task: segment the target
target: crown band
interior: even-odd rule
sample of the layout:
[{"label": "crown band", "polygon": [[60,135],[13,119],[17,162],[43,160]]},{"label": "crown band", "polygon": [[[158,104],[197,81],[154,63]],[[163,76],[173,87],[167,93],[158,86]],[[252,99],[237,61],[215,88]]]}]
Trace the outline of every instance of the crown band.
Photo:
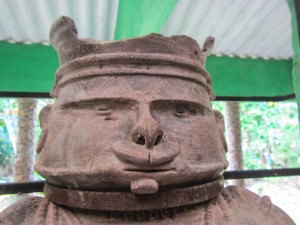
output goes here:
[{"label": "crown band", "polygon": [[128,53],[108,53],[106,54],[95,54],[77,58],[62,65],[56,74],[56,81],[51,94],[53,97],[57,97],[59,89],[70,83],[78,81],[78,80],[91,78],[99,76],[124,75],[135,75],[158,76],[167,76],[191,80],[198,83],[206,89],[213,100],[213,95],[211,85],[211,79],[208,73],[201,65],[196,63],[191,60],[185,58],[163,54]]}]

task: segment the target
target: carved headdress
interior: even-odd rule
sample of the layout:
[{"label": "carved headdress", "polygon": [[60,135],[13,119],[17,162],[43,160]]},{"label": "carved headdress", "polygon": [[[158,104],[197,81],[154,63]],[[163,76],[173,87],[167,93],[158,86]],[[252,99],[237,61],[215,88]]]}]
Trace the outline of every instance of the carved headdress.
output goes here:
[{"label": "carved headdress", "polygon": [[204,87],[208,92],[212,101],[214,97],[211,85],[211,79],[205,68],[205,63],[208,52],[213,47],[214,40],[211,36],[205,41],[202,51],[196,41],[186,36],[175,36],[167,37],[157,34],[151,34],[141,37],[119,41],[103,42],[87,39],[78,39],[76,26],[71,18],[63,16],[58,19],[53,25],[50,32],[50,41],[58,53],[61,66],[56,73],[56,81],[51,94],[54,97],[58,97],[61,89],[68,84],[79,80],[86,79],[98,76],[123,75],[170,76],[194,81]]}]

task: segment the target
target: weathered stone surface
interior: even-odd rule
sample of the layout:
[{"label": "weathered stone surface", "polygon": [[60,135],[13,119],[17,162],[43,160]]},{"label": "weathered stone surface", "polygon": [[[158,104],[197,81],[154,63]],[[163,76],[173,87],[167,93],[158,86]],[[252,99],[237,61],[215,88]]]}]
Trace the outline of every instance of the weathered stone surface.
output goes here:
[{"label": "weathered stone surface", "polygon": [[292,220],[281,210],[272,204],[269,198],[265,196],[261,198],[249,191],[235,186],[231,186],[226,188],[215,198],[209,201],[204,202],[192,205],[166,209],[135,211],[106,211],[86,210],[69,207],[65,207],[54,204],[45,198],[34,197],[28,198],[9,208],[0,216],[0,223],[9,225],[14,224],[38,225],[43,224],[51,225],[56,224],[72,225],[76,224],[87,224],[91,225],[102,224],[176,224],[184,225],[187,224],[196,225],[201,224],[205,225],[209,224],[220,225],[238,225],[242,224],[249,225],[287,225],[294,224]]},{"label": "weathered stone surface", "polygon": [[286,214],[271,203],[267,197],[261,198],[249,191],[235,187],[223,188],[222,174],[228,163],[225,158],[226,144],[223,133],[224,123],[222,115],[217,111],[212,110],[210,102],[214,98],[209,75],[205,69],[206,56],[213,43],[213,38],[208,38],[202,50],[194,40],[185,36],[164,37],[157,34],[152,34],[139,38],[103,43],[91,40],[78,39],[75,25],[70,18],[62,17],[55,22],[50,33],[51,42],[58,52],[61,65],[56,74],[56,80],[52,93],[55,103],[44,108],[40,115],[40,119],[43,130],[37,150],[41,154],[35,168],[46,179],[45,192],[46,198],[29,198],[12,206],[1,214],[0,221],[5,224],[169,224],[273,224],[294,224]]}]

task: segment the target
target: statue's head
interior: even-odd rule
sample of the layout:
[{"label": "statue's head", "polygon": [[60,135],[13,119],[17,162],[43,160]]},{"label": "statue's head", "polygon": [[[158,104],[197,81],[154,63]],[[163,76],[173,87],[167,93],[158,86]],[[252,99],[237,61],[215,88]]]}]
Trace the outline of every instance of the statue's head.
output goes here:
[{"label": "statue's head", "polygon": [[137,38],[111,42],[100,42],[89,40],[78,39],[75,25],[70,18],[60,17],[52,27],[50,34],[50,41],[58,53],[61,65],[56,74],[56,81],[51,94],[55,99],[54,104],[46,106],[40,114],[40,120],[43,131],[37,149],[40,154],[36,169],[50,183],[61,186],[86,190],[114,190],[131,191],[138,194],[153,193],[159,190],[205,183],[220,177],[227,165],[225,156],[226,146],[223,134],[224,124],[222,115],[210,107],[213,95],[210,77],[204,67],[207,52],[213,43],[213,38],[208,38],[202,50],[194,40],[185,36],[166,37],[156,34],[152,34]]}]

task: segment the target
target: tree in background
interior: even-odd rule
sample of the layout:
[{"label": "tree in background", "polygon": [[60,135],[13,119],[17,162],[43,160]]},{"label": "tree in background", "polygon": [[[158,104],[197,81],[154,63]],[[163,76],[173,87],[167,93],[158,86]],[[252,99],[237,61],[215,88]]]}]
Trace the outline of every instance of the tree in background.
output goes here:
[{"label": "tree in background", "polygon": [[[249,170],[277,168],[299,167],[300,163],[300,147],[299,128],[297,108],[296,102],[291,101],[286,102],[240,102],[240,116],[242,148],[244,163],[244,168]],[[225,102],[213,102],[213,108],[220,110],[225,115]]]},{"label": "tree in background", "polygon": [[[243,170],[243,157],[241,139],[241,126],[240,121],[239,102],[226,102],[225,109],[225,127],[228,150],[229,170]],[[245,184],[243,179],[238,179],[240,180],[231,180],[229,184],[241,186],[243,187]]]},{"label": "tree in background", "polygon": [[36,112],[36,100],[32,99],[22,99],[17,99],[19,111],[18,128],[18,132],[16,150],[16,160],[14,166],[14,180],[17,182],[24,182],[29,181],[34,179],[33,165],[34,161],[35,143],[35,138],[36,132],[35,134]]}]

